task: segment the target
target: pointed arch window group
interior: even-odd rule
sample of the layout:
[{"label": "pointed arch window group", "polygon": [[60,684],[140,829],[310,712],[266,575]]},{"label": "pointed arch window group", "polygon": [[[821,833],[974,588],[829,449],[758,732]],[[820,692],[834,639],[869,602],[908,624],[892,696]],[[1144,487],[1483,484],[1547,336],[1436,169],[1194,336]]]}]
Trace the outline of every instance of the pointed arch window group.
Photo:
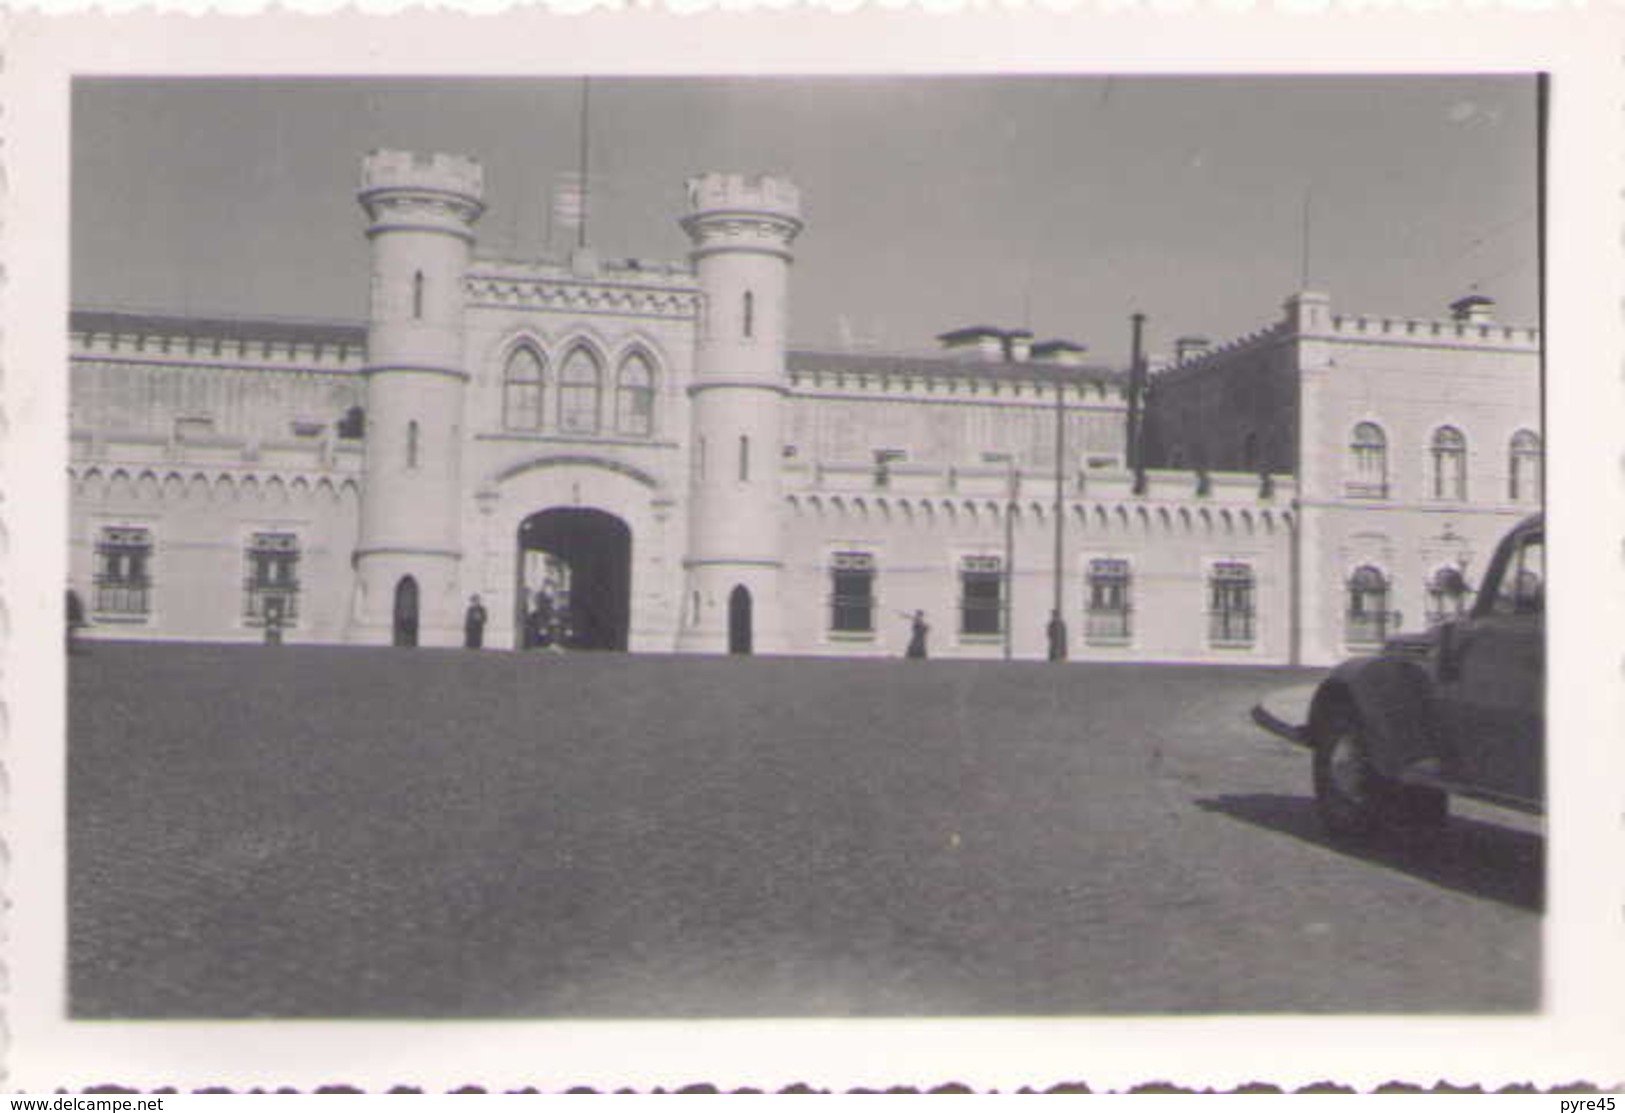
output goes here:
[{"label": "pointed arch window group", "polygon": [[655,430],[656,367],[653,358],[639,348],[624,354],[610,376],[603,360],[590,346],[578,343],[567,348],[555,366],[537,346],[528,342],[515,346],[506,359],[503,373],[502,414],[503,428],[514,431],[550,431],[570,435],[616,434],[639,437],[651,436]]}]

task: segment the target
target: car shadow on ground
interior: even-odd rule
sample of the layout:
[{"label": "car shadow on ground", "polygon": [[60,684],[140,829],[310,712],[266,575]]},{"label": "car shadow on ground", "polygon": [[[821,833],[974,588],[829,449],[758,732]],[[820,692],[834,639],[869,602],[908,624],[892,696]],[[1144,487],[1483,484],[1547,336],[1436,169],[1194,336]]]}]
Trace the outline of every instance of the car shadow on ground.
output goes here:
[{"label": "car shadow on ground", "polygon": [[1232,818],[1453,890],[1534,912],[1545,909],[1545,840],[1543,836],[1462,816],[1451,816],[1444,828],[1427,838],[1392,836],[1356,843],[1331,839],[1321,827],[1312,798],[1259,793],[1219,795],[1194,801],[1206,811]]}]

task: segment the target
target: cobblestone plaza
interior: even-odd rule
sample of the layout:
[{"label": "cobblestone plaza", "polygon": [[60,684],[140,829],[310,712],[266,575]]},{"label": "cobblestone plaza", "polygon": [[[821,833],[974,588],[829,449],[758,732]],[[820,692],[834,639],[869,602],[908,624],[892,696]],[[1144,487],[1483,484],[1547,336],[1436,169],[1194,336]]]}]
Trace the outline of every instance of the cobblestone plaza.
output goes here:
[{"label": "cobblestone plaza", "polygon": [[1351,854],[1326,845],[1313,816],[1306,755],[1251,728],[1245,710],[1263,694],[1314,679],[1312,671],[1184,666],[687,658],[339,648],[100,644],[72,661],[69,821],[71,1015],[102,1017],[593,1017],[1087,1014],[1137,1012],[1506,1011],[1538,1007],[1543,840],[1466,807],[1432,849]]}]

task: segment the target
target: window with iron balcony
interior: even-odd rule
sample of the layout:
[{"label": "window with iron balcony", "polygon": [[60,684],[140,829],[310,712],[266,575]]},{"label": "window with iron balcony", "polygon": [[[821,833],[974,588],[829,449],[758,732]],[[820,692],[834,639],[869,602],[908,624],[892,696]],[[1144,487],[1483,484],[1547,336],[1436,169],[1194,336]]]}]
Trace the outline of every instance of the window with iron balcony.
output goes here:
[{"label": "window with iron balcony", "polygon": [[1209,576],[1209,643],[1216,647],[1247,647],[1253,644],[1256,636],[1255,581],[1252,566],[1239,562],[1221,562],[1214,565]]},{"label": "window with iron balcony", "polygon": [[1399,614],[1390,609],[1391,586],[1389,580],[1380,569],[1370,565],[1358,567],[1351,575],[1347,583],[1346,643],[1352,647],[1380,647],[1399,626]]},{"label": "window with iron balcony", "polygon": [[1130,590],[1131,586],[1129,563],[1125,559],[1103,558],[1090,561],[1086,587],[1085,640],[1090,645],[1120,645],[1128,643],[1132,638]]},{"label": "window with iron balcony", "polygon": [[153,547],[152,534],[148,529],[135,527],[108,527],[101,530],[96,547],[95,597],[94,608],[99,618],[109,621],[147,621],[151,608],[151,571]]},{"label": "window with iron balcony", "polygon": [[300,587],[298,568],[301,554],[297,535],[285,532],[259,532],[252,535],[245,554],[247,568],[245,580],[244,619],[250,625],[275,624],[279,626],[293,626],[298,620]]},{"label": "window with iron balcony", "polygon": [[967,556],[960,563],[960,634],[971,638],[1000,636],[1003,631],[1004,582],[1002,559],[996,556]]},{"label": "window with iron balcony", "polygon": [[872,636],[874,629],[875,595],[875,560],[870,552],[835,552],[831,565],[830,631],[836,635]]}]

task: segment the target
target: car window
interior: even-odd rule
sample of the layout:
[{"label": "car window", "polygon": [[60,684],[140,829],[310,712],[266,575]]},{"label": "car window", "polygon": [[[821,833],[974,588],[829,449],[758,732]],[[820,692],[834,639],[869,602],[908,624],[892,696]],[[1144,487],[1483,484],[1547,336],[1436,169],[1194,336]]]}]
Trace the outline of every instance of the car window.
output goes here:
[{"label": "car window", "polygon": [[1536,534],[1521,541],[1503,570],[1491,608],[1494,613],[1504,615],[1542,613],[1544,605],[1544,553],[1543,536]]}]

